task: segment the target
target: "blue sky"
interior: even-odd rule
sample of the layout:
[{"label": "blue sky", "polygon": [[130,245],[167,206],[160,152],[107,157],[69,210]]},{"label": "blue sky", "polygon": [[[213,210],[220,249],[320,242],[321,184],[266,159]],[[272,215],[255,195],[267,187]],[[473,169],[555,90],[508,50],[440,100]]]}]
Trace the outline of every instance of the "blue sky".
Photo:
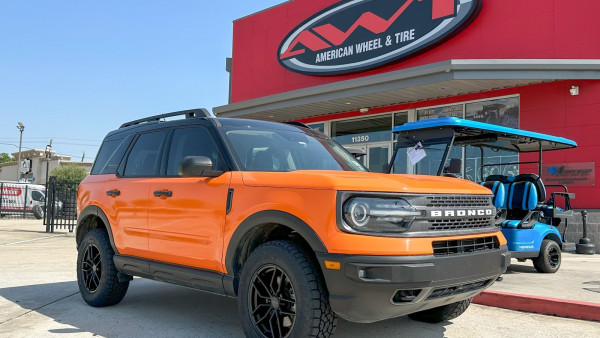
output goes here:
[{"label": "blue sky", "polygon": [[43,148],[53,137],[53,149],[60,154],[72,155],[74,161],[79,161],[84,151],[86,161],[94,158],[103,136],[124,122],[146,116],[199,107],[210,108],[228,103],[228,75],[225,71],[225,58],[231,56],[232,34],[232,21],[239,18],[283,2],[283,0],[221,1],[191,0],[152,1],[131,0],[75,1],[53,0],[0,0],[0,152],[18,152],[19,132],[16,127],[18,122],[24,123],[23,148]]}]

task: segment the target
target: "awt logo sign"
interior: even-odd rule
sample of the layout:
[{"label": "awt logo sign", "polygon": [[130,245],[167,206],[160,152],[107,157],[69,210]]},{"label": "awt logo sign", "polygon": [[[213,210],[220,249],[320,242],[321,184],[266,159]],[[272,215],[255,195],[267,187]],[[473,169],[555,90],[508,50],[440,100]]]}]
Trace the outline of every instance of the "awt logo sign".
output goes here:
[{"label": "awt logo sign", "polygon": [[318,13],[301,24],[289,33],[279,47],[278,58],[283,67],[295,72],[311,75],[331,75],[355,72],[380,66],[409,57],[420,51],[434,46],[455,34],[471,22],[479,11],[481,0],[350,0],[333,6]]}]

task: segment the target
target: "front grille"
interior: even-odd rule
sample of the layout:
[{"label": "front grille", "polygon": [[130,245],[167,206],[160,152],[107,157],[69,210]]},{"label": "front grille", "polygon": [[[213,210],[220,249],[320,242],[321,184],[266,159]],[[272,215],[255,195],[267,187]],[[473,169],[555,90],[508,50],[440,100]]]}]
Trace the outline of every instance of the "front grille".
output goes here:
[{"label": "front grille", "polygon": [[446,297],[469,292],[484,288],[488,286],[494,280],[492,279],[482,281],[474,282],[450,287],[434,289],[431,293],[427,298],[427,300],[439,298]]},{"label": "front grille", "polygon": [[457,240],[435,241],[432,243],[433,247],[434,256],[445,256],[479,252],[498,249],[499,247],[499,243],[496,236],[488,236],[490,237],[485,237],[465,239]]},{"label": "front grille", "polygon": [[462,229],[467,229],[482,228],[489,227],[494,225],[493,219],[489,217],[485,218],[474,218],[447,220],[428,220],[429,226],[428,230],[433,231],[455,230]]},{"label": "front grille", "polygon": [[472,207],[488,207],[492,205],[491,201],[491,197],[487,196],[462,196],[459,195],[455,196],[435,196],[427,197],[426,202],[426,206],[429,208],[435,207],[436,208],[442,207],[443,208],[449,208]]}]

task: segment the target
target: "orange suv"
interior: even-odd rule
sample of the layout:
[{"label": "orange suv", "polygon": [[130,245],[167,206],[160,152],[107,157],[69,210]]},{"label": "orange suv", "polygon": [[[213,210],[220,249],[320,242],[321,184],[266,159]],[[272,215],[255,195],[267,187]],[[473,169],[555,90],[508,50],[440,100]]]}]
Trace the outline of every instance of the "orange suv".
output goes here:
[{"label": "orange suv", "polygon": [[[213,118],[204,108],[156,116],[126,123],[106,136],[96,158],[91,174],[81,184],[78,191],[77,260],[78,283],[82,297],[91,306],[117,305],[123,298],[134,275],[238,298],[241,321],[246,334],[251,337],[328,336],[334,332],[338,315],[348,320],[366,323],[403,315],[422,321],[437,322],[453,318],[465,311],[472,297],[491,285],[506,269],[510,258],[504,237],[494,223],[495,211],[490,190],[474,183],[456,178],[370,173],[341,146],[326,136],[301,125],[237,119]],[[185,119],[162,121],[181,114]]]}]

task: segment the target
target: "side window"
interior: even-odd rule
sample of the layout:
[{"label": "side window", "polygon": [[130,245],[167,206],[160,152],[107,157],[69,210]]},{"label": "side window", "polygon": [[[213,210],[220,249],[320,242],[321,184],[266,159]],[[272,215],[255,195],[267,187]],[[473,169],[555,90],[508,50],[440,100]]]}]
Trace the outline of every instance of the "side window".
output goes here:
[{"label": "side window", "polygon": [[41,192],[36,190],[32,190],[32,200],[42,202],[44,201],[44,196]]},{"label": "side window", "polygon": [[97,155],[94,164],[90,174],[95,175],[100,174],[105,167],[108,161],[122,141],[122,139],[115,139],[117,140],[104,141]]},{"label": "side window", "polygon": [[99,174],[114,174],[117,170],[120,162],[127,149],[133,138],[134,134],[131,134],[124,139],[113,153],[106,163],[104,167]]},{"label": "side window", "polygon": [[166,131],[158,131],[154,132],[141,134],[129,154],[126,165],[125,164],[124,176],[157,176],[160,165],[160,154],[161,146],[166,135]]},{"label": "side window", "polygon": [[176,129],[173,134],[172,140],[168,155],[167,176],[178,176],[178,167],[183,158],[190,156],[204,156],[210,158],[213,164],[213,170],[225,170],[223,163],[219,155],[218,149],[216,144],[206,128],[202,127],[193,127],[189,128]]}]

